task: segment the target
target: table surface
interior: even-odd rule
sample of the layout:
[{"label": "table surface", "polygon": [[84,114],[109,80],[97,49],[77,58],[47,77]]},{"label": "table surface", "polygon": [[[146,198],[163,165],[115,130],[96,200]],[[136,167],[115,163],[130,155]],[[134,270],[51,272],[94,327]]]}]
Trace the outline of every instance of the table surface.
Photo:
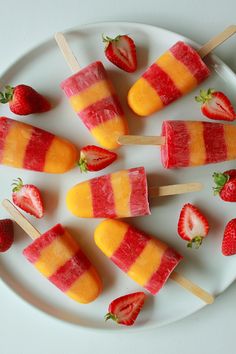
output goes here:
[{"label": "table surface", "polygon": [[[165,354],[180,353],[184,354],[204,352],[218,354],[224,351],[228,354],[235,354],[235,341],[234,334],[236,310],[235,302],[236,282],[217,299],[213,305],[209,306],[187,318],[165,327],[138,333],[125,332],[110,334],[99,332],[93,332],[82,330],[78,327],[61,322],[49,317],[33,308],[19,298],[0,281],[0,332],[1,354],[36,354],[44,352],[46,354],[56,354],[92,353],[95,349],[97,354],[104,353],[130,353],[133,349],[137,354],[142,353],[148,354],[155,352]],[[164,0],[145,0],[145,7],[142,0],[111,1],[107,0],[88,0],[84,1],[72,0],[62,0],[54,1],[42,0],[38,2],[27,0],[4,2],[0,0],[1,16],[0,24],[1,46],[0,73],[4,70],[22,54],[39,43],[53,35],[56,31],[60,31],[87,23],[110,21],[123,21],[147,23],[168,29],[184,35],[202,44],[229,25],[235,23],[236,4],[235,0],[227,0],[218,3],[214,0],[177,0]],[[236,36],[216,50],[216,54],[222,59],[236,72]]]}]

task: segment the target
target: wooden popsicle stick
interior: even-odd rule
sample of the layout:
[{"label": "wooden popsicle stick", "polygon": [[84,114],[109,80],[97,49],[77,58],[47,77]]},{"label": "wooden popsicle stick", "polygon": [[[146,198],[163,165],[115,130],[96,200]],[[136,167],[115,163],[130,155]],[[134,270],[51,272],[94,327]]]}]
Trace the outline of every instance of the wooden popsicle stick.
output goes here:
[{"label": "wooden popsicle stick", "polygon": [[2,205],[4,208],[11,216],[15,221],[26,233],[28,235],[34,240],[41,236],[41,233],[24,217],[21,213],[9,200],[5,199],[2,201]]},{"label": "wooden popsicle stick", "polygon": [[236,33],[236,25],[232,25],[228,27],[222,32],[210,40],[205,44],[198,50],[198,54],[203,58],[211,52],[234,34]]},{"label": "wooden popsicle stick", "polygon": [[190,182],[192,183],[188,183],[171,185],[156,187],[150,187],[149,190],[149,197],[151,198],[163,196],[174,195],[182,194],[191,192],[195,192],[199,191],[203,189],[203,185],[201,183],[195,182]]},{"label": "wooden popsicle stick", "polygon": [[163,136],[144,136],[126,135],[122,135],[124,136],[120,136],[117,140],[120,145],[164,145],[165,143],[165,137]]},{"label": "wooden popsicle stick", "polygon": [[170,278],[175,281],[184,288],[189,291],[196,296],[202,299],[205,303],[210,304],[212,304],[214,301],[214,296],[209,293],[183,276],[177,272],[175,271],[173,271],[170,276],[169,278]]},{"label": "wooden popsicle stick", "polygon": [[81,68],[78,62],[69,45],[65,37],[62,32],[57,32],[55,35],[55,39],[63,55],[65,60],[73,73],[78,72]]}]

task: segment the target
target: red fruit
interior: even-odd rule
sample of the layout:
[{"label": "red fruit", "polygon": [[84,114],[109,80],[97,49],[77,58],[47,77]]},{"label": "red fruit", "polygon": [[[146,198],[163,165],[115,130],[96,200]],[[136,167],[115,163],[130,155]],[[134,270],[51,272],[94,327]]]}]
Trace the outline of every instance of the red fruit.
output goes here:
[{"label": "red fruit", "polygon": [[6,86],[4,93],[0,92],[0,103],[9,103],[9,107],[12,112],[18,115],[28,115],[34,113],[40,113],[45,112],[51,109],[51,105],[46,98],[41,95],[31,87],[26,85],[17,85],[16,87]]},{"label": "red fruit", "polygon": [[144,302],[146,295],[142,292],[137,292],[135,293],[129,294],[118,298],[112,301],[109,306],[108,311],[109,311],[105,316],[105,320],[111,319],[118,323],[118,324],[122,324],[128,326],[129,326],[133,325],[140,311],[144,304]]},{"label": "red fruit", "polygon": [[3,219],[1,220],[0,221],[0,252],[4,252],[8,250],[11,246],[14,240],[14,231],[13,224],[12,220],[8,219]]},{"label": "red fruit", "polygon": [[36,217],[37,218],[42,218],[44,214],[43,202],[42,201],[41,194],[38,188],[35,186],[31,184],[25,184],[24,186],[22,179],[18,178],[15,183],[12,184],[16,187],[13,188],[12,199],[15,205],[17,206],[26,212]]},{"label": "red fruit", "polygon": [[109,165],[114,161],[117,159],[117,154],[113,152],[111,152],[105,149],[93,145],[89,145],[84,147],[83,147],[80,152],[80,156],[79,165],[81,172],[94,171],[98,171],[103,169]]},{"label": "red fruit", "polygon": [[234,169],[235,170],[230,170],[226,171],[223,173],[214,173],[213,176],[216,187],[213,188],[214,192],[214,195],[219,194],[222,200],[230,202],[236,202],[236,170]]},{"label": "red fruit", "polygon": [[206,237],[209,231],[209,224],[206,218],[200,211],[197,207],[189,203],[184,205],[181,211],[178,223],[178,232],[181,237],[188,242],[187,247],[192,248],[193,244],[198,249],[202,243],[203,238]]},{"label": "red fruit", "polygon": [[226,95],[222,92],[216,91],[213,89],[209,89],[207,90],[200,90],[200,95],[195,97],[195,100],[202,103],[201,109],[203,114],[204,115],[209,118],[216,120],[221,120],[232,121],[236,119],[236,114],[232,105],[230,101]]},{"label": "red fruit", "polygon": [[126,35],[119,35],[113,39],[107,36],[103,36],[103,40],[106,44],[105,50],[105,54],[108,60],[121,69],[128,72],[133,72],[136,70],[137,66],[136,48],[133,39]]},{"label": "red fruit", "polygon": [[233,220],[229,221],[225,228],[224,235],[222,243],[222,251],[223,255],[228,256],[236,254],[236,219],[231,219]]}]

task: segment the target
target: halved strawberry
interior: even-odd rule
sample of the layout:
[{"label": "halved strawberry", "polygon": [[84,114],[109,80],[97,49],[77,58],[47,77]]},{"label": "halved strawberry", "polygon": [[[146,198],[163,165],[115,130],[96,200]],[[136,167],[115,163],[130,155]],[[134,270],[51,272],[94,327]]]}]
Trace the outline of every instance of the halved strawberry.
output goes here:
[{"label": "halved strawberry", "polygon": [[195,97],[195,101],[202,103],[201,109],[203,114],[209,118],[212,119],[217,120],[221,120],[232,121],[236,119],[236,114],[232,105],[232,104],[227,96],[222,92],[209,88],[210,89],[206,90],[201,89],[200,91],[200,95]]},{"label": "halved strawberry", "polygon": [[193,244],[198,249],[202,243],[203,238],[206,237],[209,231],[209,224],[206,218],[200,211],[197,207],[187,202],[183,207],[181,211],[178,223],[178,232],[181,237],[188,242],[187,247],[192,248]]},{"label": "halved strawberry", "polygon": [[236,169],[231,169],[233,170],[229,170],[222,173],[214,173],[213,176],[214,181],[216,185],[217,186],[213,188],[214,192],[214,196],[215,195],[219,194],[221,199],[228,202],[236,202]]},{"label": "halved strawberry", "polygon": [[107,150],[94,145],[90,145],[83,147],[80,152],[80,159],[78,164],[80,168],[81,172],[94,171],[98,171],[103,169],[109,165],[114,161],[117,159],[117,154],[113,152],[111,152]]},{"label": "halved strawberry", "polygon": [[105,320],[111,319],[118,323],[118,324],[122,324],[128,326],[129,326],[133,325],[140,311],[144,304],[144,302],[146,295],[142,292],[135,292],[137,293],[133,293],[126,295],[125,295],[114,300],[110,303],[108,310],[109,311],[105,316]]},{"label": "halved strawberry", "polygon": [[14,240],[14,234],[13,221],[9,219],[4,219],[0,220],[0,252],[4,252],[8,250],[11,246]]},{"label": "halved strawberry", "polygon": [[107,36],[103,36],[103,40],[106,44],[105,50],[105,54],[109,61],[110,61],[115,65],[125,71],[129,72],[133,72],[136,70],[137,66],[136,48],[133,39],[131,38],[127,35],[118,35],[113,39]]},{"label": "halved strawberry", "polygon": [[222,243],[222,251],[223,255],[228,256],[236,254],[236,219],[232,219],[232,220],[228,222],[225,228],[224,235]]},{"label": "halved strawberry", "polygon": [[34,185],[30,184],[25,184],[24,186],[22,179],[18,178],[13,185],[14,186],[12,195],[12,199],[15,205],[17,206],[26,212],[36,217],[37,218],[42,218],[44,214],[44,209],[41,194],[38,188]]}]

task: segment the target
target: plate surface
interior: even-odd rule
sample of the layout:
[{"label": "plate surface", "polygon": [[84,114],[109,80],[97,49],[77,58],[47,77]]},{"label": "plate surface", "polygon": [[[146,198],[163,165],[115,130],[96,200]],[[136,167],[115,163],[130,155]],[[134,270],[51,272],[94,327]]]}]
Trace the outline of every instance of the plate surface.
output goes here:
[{"label": "plate surface", "polygon": [[[67,189],[81,181],[125,168],[144,166],[147,172],[149,186],[171,184],[198,181],[204,184],[203,192],[169,197],[164,197],[150,201],[152,216],[125,220],[167,242],[183,255],[184,259],[178,267],[178,271],[210,292],[216,295],[222,293],[236,278],[236,257],[224,257],[221,253],[221,241],[226,222],[235,217],[234,204],[224,202],[212,195],[212,173],[236,167],[234,161],[188,169],[164,170],[160,161],[160,153],[158,147],[121,147],[118,152],[119,160],[99,173],[80,174],[77,168],[63,175],[50,175],[0,166],[0,200],[10,197],[12,179],[20,177],[27,183],[35,183],[42,191],[47,213],[41,221],[28,217],[42,233],[60,221],[68,228],[84,249],[99,271],[104,283],[103,294],[94,302],[87,305],[81,305],[68,298],[40,275],[22,256],[22,250],[30,241],[17,225],[15,229],[16,239],[12,248],[6,253],[0,255],[0,275],[3,281],[28,303],[54,317],[89,329],[111,329],[124,330],[123,326],[117,326],[111,322],[105,323],[103,317],[111,300],[127,293],[141,290],[141,288],[118,269],[97,248],[93,240],[93,230],[100,220],[78,219],[71,215],[65,207],[65,197]],[[139,118],[132,113],[126,104],[126,96],[129,88],[146,68],[162,53],[178,40],[184,40],[196,47],[196,43],[175,33],[159,28],[142,24],[117,22],[87,25],[65,33],[82,67],[96,60],[102,60],[121,99],[132,134],[156,135],[160,133],[162,121],[166,119],[208,120],[201,115],[199,106],[194,100],[194,96],[198,94],[199,88],[162,111],[147,118]],[[6,105],[0,107],[0,114],[24,121],[68,138],[79,147],[95,143],[83,124],[72,111],[59,86],[60,82],[71,74],[52,38],[27,53],[5,72],[1,77],[1,85],[25,83],[31,85],[50,98],[54,106],[50,113],[20,118],[11,113]],[[182,318],[202,308],[205,304],[174,283],[170,279],[157,296],[149,296],[144,308],[132,330],[164,325]],[[185,202],[195,203],[204,211],[210,222],[211,230],[200,250],[187,249],[186,244],[177,236],[176,227],[180,210]],[[108,62],[105,57],[101,37],[103,33],[112,37],[118,34],[129,33],[137,44],[138,69],[135,74],[125,73]],[[211,56],[207,61],[212,71],[211,77],[200,86],[204,88],[213,87],[226,93],[236,106],[236,75],[218,58]],[[1,207],[0,218],[8,217],[6,213]]]}]

